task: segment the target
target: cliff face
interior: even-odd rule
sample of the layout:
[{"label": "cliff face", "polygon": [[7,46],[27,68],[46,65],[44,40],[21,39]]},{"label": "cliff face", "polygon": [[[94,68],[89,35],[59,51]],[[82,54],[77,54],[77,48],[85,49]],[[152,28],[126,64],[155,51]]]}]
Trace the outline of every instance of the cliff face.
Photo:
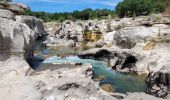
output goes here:
[{"label": "cliff face", "polygon": [[[1,55],[1,60],[4,60],[10,57],[11,55],[22,56],[27,58],[29,56],[30,50],[35,39],[35,32],[32,30],[25,24],[10,20],[4,18],[0,18],[0,45],[1,43],[0,47],[1,53],[0,57]],[[5,59],[2,57],[6,57]]]},{"label": "cliff face", "polygon": [[16,21],[22,23],[24,23],[28,25],[30,29],[32,29],[35,33],[37,37],[41,37],[45,35],[46,35],[46,31],[44,29],[43,22],[44,21],[35,17],[31,16],[17,15],[19,16],[15,16]]},{"label": "cliff face", "polygon": [[[43,22],[42,20],[35,17],[20,15],[23,14],[26,9],[30,9],[28,7],[22,4],[14,3],[12,2],[0,1],[0,62],[2,62],[2,65],[1,63],[0,67],[14,69],[17,71],[23,73],[21,74],[25,74],[25,72],[29,67],[30,66],[26,63],[25,59],[29,59],[27,58],[31,57],[32,46],[35,41],[37,37],[41,37],[45,35],[47,33],[44,31]],[[22,64],[22,63],[26,65],[25,68]],[[18,61],[22,61],[21,63],[17,63]],[[14,65],[10,68],[10,64]],[[7,65],[6,62],[9,62]],[[12,59],[14,60],[9,60]]]}]

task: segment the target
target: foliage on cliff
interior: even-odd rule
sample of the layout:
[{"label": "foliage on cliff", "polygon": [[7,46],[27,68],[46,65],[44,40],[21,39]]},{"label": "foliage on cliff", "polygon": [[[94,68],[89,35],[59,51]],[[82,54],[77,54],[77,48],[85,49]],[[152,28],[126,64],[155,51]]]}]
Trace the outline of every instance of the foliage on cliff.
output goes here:
[{"label": "foliage on cliff", "polygon": [[110,17],[114,17],[115,16],[115,12],[111,10],[107,9],[101,9],[103,10],[96,9],[98,10],[93,10],[89,8],[87,9],[86,9],[82,11],[76,11],[68,13],[69,12],[61,13],[54,13],[38,12],[33,12],[29,10],[24,13],[27,15],[35,16],[44,20],[45,21],[59,21],[68,20],[66,19],[70,20],[74,20],[78,19],[83,20],[95,19],[99,19],[106,18],[110,16]]},{"label": "foliage on cliff", "polygon": [[170,4],[170,0],[124,0],[124,1],[119,3],[116,7],[116,11],[119,17],[125,17],[125,16],[129,17],[143,15],[147,15],[151,13],[156,13],[163,12]]}]

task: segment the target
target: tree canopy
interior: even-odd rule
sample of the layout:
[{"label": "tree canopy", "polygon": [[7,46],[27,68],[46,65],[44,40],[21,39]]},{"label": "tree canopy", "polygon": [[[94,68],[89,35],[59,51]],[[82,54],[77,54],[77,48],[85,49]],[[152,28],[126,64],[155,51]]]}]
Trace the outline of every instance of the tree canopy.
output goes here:
[{"label": "tree canopy", "polygon": [[163,12],[167,6],[168,7],[170,4],[170,0],[124,0],[124,1],[119,3],[116,7],[116,13],[117,13],[119,17],[123,17],[128,16],[126,17],[131,17],[135,15],[137,16],[142,15],[148,15],[150,13],[154,13]]},{"label": "tree canopy", "polygon": [[4,1],[12,2],[12,0],[6,0]]},{"label": "tree canopy", "polygon": [[67,13],[69,12],[59,13],[54,13],[38,12],[33,12],[30,10],[28,10],[24,13],[27,15],[35,16],[44,20],[45,21],[57,21],[55,20],[59,21],[68,20],[66,19],[70,20],[74,20],[78,19],[82,20],[97,19],[101,19],[109,17],[107,16],[113,17],[115,16],[115,12],[113,10],[105,9],[99,9],[93,10],[89,8],[86,9],[82,11],[77,11],[71,12]]}]

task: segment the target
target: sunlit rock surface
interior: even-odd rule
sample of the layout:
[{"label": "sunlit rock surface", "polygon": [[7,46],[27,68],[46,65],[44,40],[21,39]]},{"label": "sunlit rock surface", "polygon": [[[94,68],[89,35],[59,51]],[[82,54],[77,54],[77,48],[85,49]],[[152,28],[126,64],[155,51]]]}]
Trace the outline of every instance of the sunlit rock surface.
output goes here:
[{"label": "sunlit rock surface", "polygon": [[19,3],[10,2],[3,0],[4,1],[0,1],[0,9],[4,9],[9,10],[17,14],[23,14],[25,10],[29,9],[26,5]]},{"label": "sunlit rock surface", "polygon": [[[35,40],[38,36],[42,36],[46,33],[43,28],[42,20],[29,16],[23,16],[24,11],[29,9],[26,5],[10,2],[0,1],[0,51],[0,90],[3,91],[0,95],[0,99],[9,100],[43,100],[41,99],[50,100],[68,100],[72,99],[85,100],[115,100],[119,99],[132,100],[150,99],[157,100],[162,100],[161,99],[142,93],[129,93],[122,96],[114,93],[105,92],[112,90],[109,86],[103,91],[99,86],[98,82],[94,82],[92,79],[93,76],[92,65],[78,65],[70,63],[62,64],[53,63],[50,65],[39,68],[35,71],[30,68],[25,59],[32,57],[32,46]],[[139,74],[149,73],[147,80],[147,93],[161,98],[169,99],[169,86],[170,82],[169,75],[170,72],[169,67],[170,58],[169,51],[170,50],[169,41],[170,34],[169,33],[170,26],[169,28],[170,19],[161,15],[154,15],[150,16],[142,16],[134,18],[113,19],[105,20],[99,20],[77,21],[73,22],[68,20],[58,24],[52,22],[45,25],[47,33],[49,34],[45,43],[51,46],[66,45],[71,46],[75,46],[75,43],[80,43],[84,41],[84,33],[89,32],[93,39],[96,40],[96,34],[102,35],[102,37],[96,41],[88,41],[87,45],[94,47],[100,47],[100,49],[93,49],[80,53],[79,57],[100,60],[107,62],[111,68],[120,72],[135,72]]]},{"label": "sunlit rock surface", "polygon": [[20,16],[16,16],[15,18],[17,22],[19,22],[24,23],[30,27],[30,29],[32,29],[35,33],[37,36],[37,37],[41,37],[46,35],[46,31],[44,30],[43,21],[43,20],[37,18],[32,16],[18,15]]},{"label": "sunlit rock surface", "polygon": [[7,59],[12,55],[20,56],[23,57],[27,58],[30,55],[32,46],[35,39],[35,32],[32,30],[25,24],[11,20],[6,19],[4,18],[0,18],[0,49],[1,54],[0,56],[1,60],[3,60]]}]

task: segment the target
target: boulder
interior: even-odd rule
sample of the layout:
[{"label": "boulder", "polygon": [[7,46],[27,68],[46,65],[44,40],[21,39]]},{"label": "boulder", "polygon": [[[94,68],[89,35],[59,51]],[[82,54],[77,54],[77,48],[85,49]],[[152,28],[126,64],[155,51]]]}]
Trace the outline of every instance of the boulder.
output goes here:
[{"label": "boulder", "polygon": [[1,18],[14,19],[14,13],[8,10],[0,9],[0,16]]},{"label": "boulder", "polygon": [[35,32],[37,37],[41,37],[45,35],[46,35],[46,31],[44,29],[43,22],[44,21],[35,17],[31,16],[19,15],[21,16],[17,16],[15,17],[17,22],[23,23],[27,24],[30,28],[31,29]]},{"label": "boulder", "polygon": [[59,33],[61,29],[61,23],[57,22],[48,22],[44,23],[45,30],[46,30],[48,35],[53,36],[57,34],[59,34]]},{"label": "boulder", "polygon": [[101,86],[101,87],[104,91],[109,92],[114,92],[113,88],[112,88],[111,84],[104,84],[102,85]]},{"label": "boulder", "polygon": [[137,42],[144,42],[152,36],[154,36],[154,33],[149,30],[148,28],[142,26],[139,26],[135,27],[127,27],[120,30],[116,32],[114,36],[114,40],[116,45],[122,48],[126,48],[130,49],[134,47],[135,46]]},{"label": "boulder", "polygon": [[100,40],[96,42],[96,46],[94,47],[100,47],[100,48],[104,46],[105,44],[105,43],[101,38]]},{"label": "boulder", "polygon": [[159,38],[163,38],[161,39],[163,40],[170,36],[169,31],[170,31],[169,26],[161,24],[156,24],[158,25],[154,25],[151,27],[138,26],[134,27],[127,27],[122,29],[118,31],[114,34],[114,40],[113,40],[115,44],[116,45],[120,47],[126,49],[124,48],[129,49],[133,48],[138,44],[146,44],[147,46],[147,41],[149,44],[149,40],[151,43],[151,41],[156,43],[155,45],[155,47],[158,41],[159,43]]},{"label": "boulder", "polygon": [[116,29],[116,31],[121,29],[125,27],[133,27],[138,25],[138,21],[136,20],[131,19],[133,18],[123,18],[121,19],[117,19],[109,21],[108,22],[108,27],[109,25],[108,29],[111,31],[115,31]]},{"label": "boulder", "polygon": [[0,54],[1,52],[0,57],[1,58],[0,60],[4,60],[7,59],[12,55],[14,55],[27,58],[28,57],[30,56],[31,51],[33,43],[35,39],[35,32],[32,30],[25,24],[10,20],[2,18],[0,18],[0,23],[1,21],[0,26]]},{"label": "boulder", "polygon": [[21,56],[21,58],[15,58],[17,57],[13,58],[15,57],[8,59],[5,61],[0,61],[0,73],[1,77],[0,78],[1,78],[5,77],[10,79],[11,78],[19,76],[23,76],[21,77],[27,76],[27,71],[30,70],[30,66],[29,65],[25,60],[25,58],[24,60]]},{"label": "boulder", "polygon": [[113,32],[109,32],[103,33],[104,42],[108,44],[112,44],[114,39],[114,34],[117,32],[115,31],[111,31]]},{"label": "boulder", "polygon": [[78,42],[83,41],[83,34],[84,28],[84,24],[78,21],[76,22],[74,22],[67,20],[62,23],[62,27],[60,33],[58,34],[63,35],[64,35],[64,39],[72,40],[76,41],[80,41]]}]

